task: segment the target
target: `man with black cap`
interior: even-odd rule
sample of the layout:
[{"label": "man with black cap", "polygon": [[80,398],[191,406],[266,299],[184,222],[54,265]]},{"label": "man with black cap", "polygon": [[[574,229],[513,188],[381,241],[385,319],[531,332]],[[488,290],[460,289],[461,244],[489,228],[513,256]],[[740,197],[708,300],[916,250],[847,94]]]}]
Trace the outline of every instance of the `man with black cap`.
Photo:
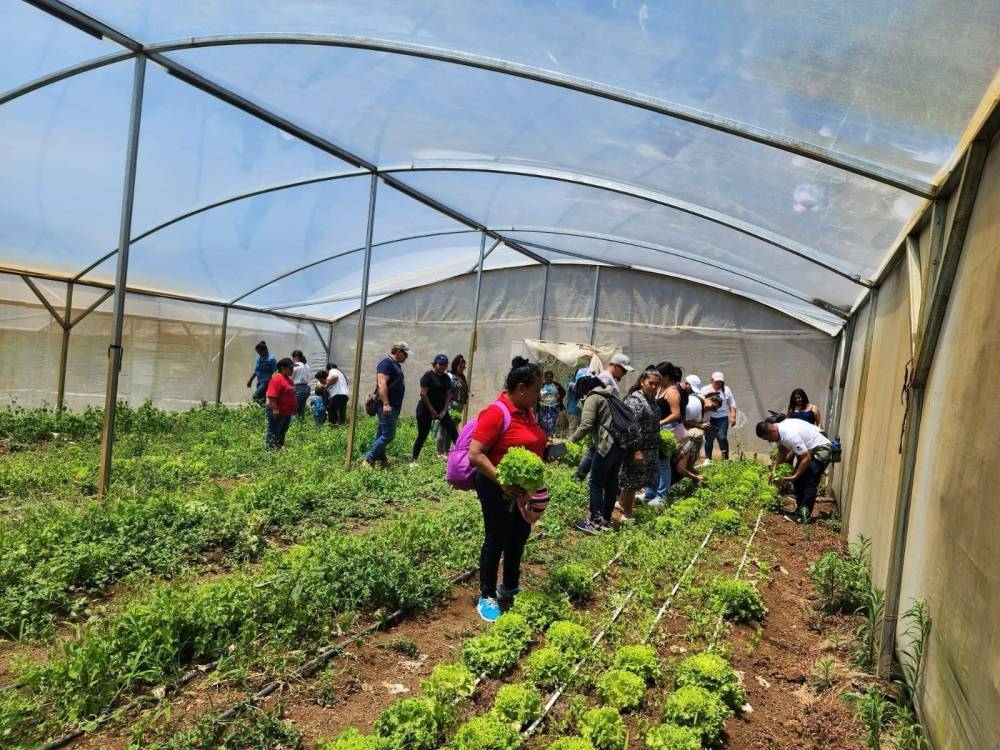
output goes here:
[{"label": "man with black cap", "polygon": [[268,383],[266,393],[266,409],[267,427],[265,437],[265,447],[270,450],[278,450],[284,446],[285,439],[292,417],[296,413],[297,401],[295,388],[291,378],[295,363],[289,358],[283,358],[277,361],[276,372]]},{"label": "man with black cap", "polygon": [[376,387],[378,427],[374,441],[362,464],[366,468],[371,468],[375,462],[387,463],[386,448],[394,439],[398,420],[405,392],[404,376],[401,366],[411,354],[411,349],[405,341],[400,341],[393,344],[389,353],[379,363],[376,370],[377,383]]},{"label": "man with black cap", "polygon": [[433,359],[432,368],[420,378],[420,399],[416,408],[416,417],[418,432],[413,448],[411,465],[415,465],[434,421],[438,421],[441,429],[445,431],[454,443],[458,440],[457,430],[449,413],[449,407],[452,395],[451,386],[451,379],[447,372],[449,361],[445,354],[439,353]]}]

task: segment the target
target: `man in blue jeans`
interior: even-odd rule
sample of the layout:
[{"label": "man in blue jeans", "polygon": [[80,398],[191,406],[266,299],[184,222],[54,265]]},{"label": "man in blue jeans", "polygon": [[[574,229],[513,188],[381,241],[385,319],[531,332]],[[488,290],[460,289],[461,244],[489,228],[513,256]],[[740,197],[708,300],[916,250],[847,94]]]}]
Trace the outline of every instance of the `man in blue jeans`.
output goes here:
[{"label": "man in blue jeans", "polygon": [[756,425],[757,436],[770,442],[780,444],[778,463],[796,461],[793,474],[781,481],[791,482],[795,490],[796,508],[794,514],[785,514],[785,518],[796,523],[810,523],[820,479],[832,458],[832,445],[830,440],[813,425],[799,419],[786,419],[780,423],[761,422]]},{"label": "man in blue jeans", "polygon": [[380,361],[376,370],[377,383],[376,388],[378,400],[378,426],[375,439],[370,450],[362,463],[363,468],[371,468],[376,462],[387,464],[386,447],[393,441],[405,391],[404,377],[401,365],[405,362],[411,353],[409,345],[403,340],[392,345],[389,354]]}]

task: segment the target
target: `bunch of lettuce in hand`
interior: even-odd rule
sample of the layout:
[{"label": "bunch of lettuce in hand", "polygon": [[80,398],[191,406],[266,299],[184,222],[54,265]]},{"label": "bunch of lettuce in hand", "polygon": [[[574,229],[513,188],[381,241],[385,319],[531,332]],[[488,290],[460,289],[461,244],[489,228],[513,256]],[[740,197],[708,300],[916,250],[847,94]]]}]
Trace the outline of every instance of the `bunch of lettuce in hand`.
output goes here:
[{"label": "bunch of lettuce in hand", "polygon": [[678,443],[674,434],[671,430],[661,429],[659,433],[660,439],[659,449],[660,457],[665,458],[670,458],[676,451],[678,447]]},{"label": "bunch of lettuce in hand", "polygon": [[502,486],[517,486],[529,494],[535,492],[544,486],[544,463],[538,455],[523,447],[512,447],[506,453],[497,467],[497,481]]}]

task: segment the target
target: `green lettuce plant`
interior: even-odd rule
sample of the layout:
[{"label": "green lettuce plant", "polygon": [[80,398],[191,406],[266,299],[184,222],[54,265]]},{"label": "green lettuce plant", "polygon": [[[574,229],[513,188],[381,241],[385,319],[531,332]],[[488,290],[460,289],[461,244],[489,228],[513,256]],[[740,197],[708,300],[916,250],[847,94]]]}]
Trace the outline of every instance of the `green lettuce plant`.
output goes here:
[{"label": "green lettuce plant", "polygon": [[501,677],[516,663],[519,653],[512,644],[490,633],[465,640],[462,647],[462,658],[467,667],[475,674],[486,674],[493,677]]},{"label": "green lettuce plant", "polygon": [[356,728],[352,727],[343,732],[331,741],[317,743],[317,750],[376,750],[376,738],[372,735],[362,735]]},{"label": "green lettuce plant", "polygon": [[725,508],[713,512],[710,516],[709,520],[715,530],[724,534],[734,534],[740,531],[742,525],[742,518],[737,510],[730,508]]},{"label": "green lettuce plant", "polygon": [[597,681],[597,692],[605,703],[619,711],[629,711],[638,708],[642,701],[646,688],[645,679],[625,669],[611,669],[604,673]]},{"label": "green lettuce plant", "polygon": [[380,714],[375,724],[376,745],[380,748],[385,747],[391,750],[436,750],[442,746],[444,733],[451,720],[449,709],[430,698],[409,698],[397,701]]},{"label": "green lettuce plant", "polygon": [[713,745],[718,741],[726,718],[729,712],[719,696],[701,687],[691,685],[680,688],[672,693],[663,706],[662,717],[663,721],[692,729],[697,733],[704,745]]},{"label": "green lettuce plant", "polygon": [[571,658],[576,659],[582,656],[589,650],[591,638],[589,632],[582,626],[574,622],[562,620],[553,622],[546,631],[545,644],[561,652]]},{"label": "green lettuce plant", "polygon": [[645,747],[649,750],[702,750],[702,745],[699,736],[695,731],[687,727],[683,727],[672,724],[662,724],[651,728],[645,734]]},{"label": "green lettuce plant", "polygon": [[726,659],[712,652],[703,652],[684,659],[678,666],[675,673],[676,684],[678,688],[690,685],[701,687],[718,694],[722,701],[735,713],[745,702],[745,692],[734,669]]},{"label": "green lettuce plant", "polygon": [[554,570],[549,580],[550,587],[553,591],[564,593],[572,600],[583,601],[591,598],[593,594],[593,584],[590,571],[583,565],[576,563],[564,563]]},{"label": "green lettuce plant", "polygon": [[494,702],[493,713],[500,720],[508,723],[518,729],[531,723],[541,716],[541,696],[537,689],[530,685],[523,683],[513,683],[502,686],[498,691]]},{"label": "green lettuce plant", "polygon": [[662,458],[670,458],[676,452],[678,445],[677,439],[672,431],[661,429],[659,432],[659,453]]},{"label": "green lettuce plant", "polygon": [[460,698],[467,698],[473,694],[475,678],[469,670],[462,664],[447,664],[443,663],[435,666],[429,678],[420,682],[422,692],[427,696],[445,705],[449,704]]},{"label": "green lettuce plant", "polygon": [[716,583],[712,590],[711,599],[715,608],[721,610],[724,618],[733,622],[744,622],[754,620],[762,620],[766,614],[767,610],[760,595],[751,583],[741,581],[725,579]]},{"label": "green lettuce plant", "polygon": [[447,747],[451,750],[520,750],[525,744],[518,731],[509,724],[489,715],[474,717],[460,727]]},{"label": "green lettuce plant", "polygon": [[638,676],[648,683],[654,682],[661,675],[661,667],[655,649],[646,645],[635,644],[620,647],[615,654],[613,664],[616,669],[624,669]]},{"label": "green lettuce plant", "polygon": [[578,728],[585,739],[597,750],[625,750],[627,738],[627,731],[621,716],[612,708],[605,707],[588,710],[580,718]]},{"label": "green lettuce plant", "polygon": [[593,744],[587,739],[580,737],[561,737],[548,746],[547,750],[596,750]]},{"label": "green lettuce plant", "polygon": [[497,467],[497,480],[500,485],[511,485],[519,487],[530,493],[536,491],[545,485],[544,476],[545,471],[543,461],[538,455],[523,447],[517,446],[508,450]]},{"label": "green lettuce plant", "polygon": [[542,688],[551,689],[568,680],[572,667],[570,659],[560,651],[551,647],[544,647],[530,654],[525,661],[524,670],[529,679]]},{"label": "green lettuce plant", "polygon": [[509,610],[500,616],[495,622],[490,631],[491,635],[511,643],[513,647],[520,651],[527,647],[531,641],[532,635],[532,628],[527,619],[522,615]]},{"label": "green lettuce plant", "polygon": [[570,612],[569,602],[565,594],[549,594],[539,591],[526,591],[517,596],[513,607],[509,612],[523,616],[534,630],[539,630],[547,628],[549,624],[557,620],[564,619]]}]

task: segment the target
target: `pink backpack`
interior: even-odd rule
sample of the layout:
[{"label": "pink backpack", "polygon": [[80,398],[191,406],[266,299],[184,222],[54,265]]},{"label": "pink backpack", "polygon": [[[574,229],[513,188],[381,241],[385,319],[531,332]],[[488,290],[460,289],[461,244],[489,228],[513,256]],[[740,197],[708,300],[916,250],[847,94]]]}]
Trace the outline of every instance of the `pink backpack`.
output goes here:
[{"label": "pink backpack", "polygon": [[[463,427],[453,448],[449,451],[446,464],[445,478],[448,483],[460,490],[474,490],[474,483],[473,478],[477,468],[470,463],[468,456],[469,449],[478,420],[477,418],[471,420]],[[503,423],[501,435],[509,429],[511,421],[510,411],[502,401],[498,400],[490,405],[499,407],[503,414]]]}]

